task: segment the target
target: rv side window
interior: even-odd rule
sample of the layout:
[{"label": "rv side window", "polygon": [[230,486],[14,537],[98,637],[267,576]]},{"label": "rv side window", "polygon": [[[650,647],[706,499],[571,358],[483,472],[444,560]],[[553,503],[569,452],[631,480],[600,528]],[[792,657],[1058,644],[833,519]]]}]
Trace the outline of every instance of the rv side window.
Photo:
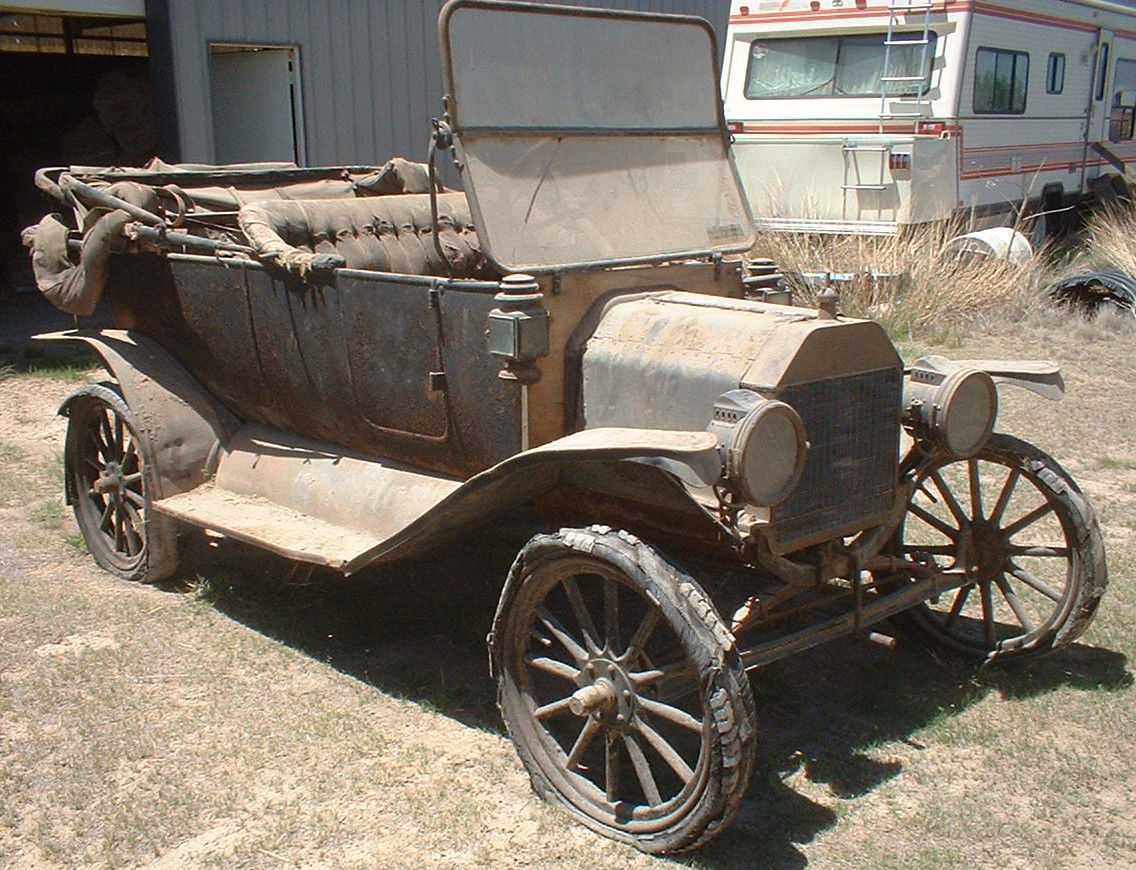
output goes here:
[{"label": "rv side window", "polygon": [[937,36],[928,32],[928,41],[924,44],[920,34],[898,34],[892,38],[911,41],[906,45],[892,44],[888,53],[884,33],[791,38],[758,38],[751,44],[744,96],[750,99],[768,99],[810,97],[847,97],[880,96],[882,92],[895,97],[915,96],[929,89]]},{"label": "rv side window", "polygon": [[1113,91],[1113,100],[1111,109],[1109,139],[1114,142],[1130,140],[1136,137],[1136,60],[1118,58],[1115,65]]},{"label": "rv side window", "polygon": [[1065,72],[1065,54],[1061,53],[1051,53],[1048,60],[1047,77],[1047,85],[1046,92],[1049,94],[1059,94],[1063,92]]},{"label": "rv side window", "polygon": [[1025,114],[1028,81],[1029,55],[1024,52],[980,47],[977,51],[973,103],[973,111],[977,114]]}]

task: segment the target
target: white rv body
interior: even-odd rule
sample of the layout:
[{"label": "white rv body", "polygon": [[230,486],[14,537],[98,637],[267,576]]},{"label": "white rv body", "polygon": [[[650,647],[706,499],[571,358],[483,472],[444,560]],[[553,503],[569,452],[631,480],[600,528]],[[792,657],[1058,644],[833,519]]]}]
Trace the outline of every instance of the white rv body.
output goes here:
[{"label": "white rv body", "polygon": [[734,134],[736,160],[759,227],[786,231],[894,234],[909,226],[963,215],[989,225],[1056,211],[1079,200],[1101,174],[1124,172],[1124,164],[1136,159],[1132,117],[1136,116],[1136,9],[1099,0],[732,0],[722,84],[726,120]]}]

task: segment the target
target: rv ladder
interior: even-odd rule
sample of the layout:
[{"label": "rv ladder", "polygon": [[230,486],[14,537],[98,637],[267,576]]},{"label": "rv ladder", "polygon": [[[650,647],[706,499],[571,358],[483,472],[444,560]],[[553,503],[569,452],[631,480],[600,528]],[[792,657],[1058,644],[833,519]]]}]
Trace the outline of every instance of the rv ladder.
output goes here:
[{"label": "rv ladder", "polygon": [[[897,59],[892,50],[893,46],[921,46],[918,69],[921,74],[926,69],[928,47],[930,43],[930,17],[935,4],[926,0],[889,0],[889,16],[888,27],[884,42],[885,47],[880,89],[879,133],[885,132],[885,121],[907,118],[913,122],[913,131],[917,131],[918,120],[923,117],[926,92],[922,86],[917,88],[914,104],[905,103],[903,111],[889,110],[889,99],[894,97],[905,98],[903,93],[892,94],[890,85],[923,81],[924,75],[910,75],[907,70],[893,68]],[[899,30],[900,26],[909,24],[911,15],[922,12],[922,32]]]},{"label": "rv ladder", "polygon": [[[842,196],[841,218],[848,221],[849,191],[874,191],[881,192],[890,187],[886,180],[886,170],[892,148],[890,144],[859,144],[845,140],[842,145],[843,177],[841,186]],[[866,152],[880,155],[878,162],[869,159],[865,161],[867,166],[862,165],[855,155]],[[856,212],[851,219],[860,219],[862,207],[858,201]],[[877,202],[876,211],[880,211],[880,206]],[[866,168],[871,170],[867,173],[863,172]]]}]

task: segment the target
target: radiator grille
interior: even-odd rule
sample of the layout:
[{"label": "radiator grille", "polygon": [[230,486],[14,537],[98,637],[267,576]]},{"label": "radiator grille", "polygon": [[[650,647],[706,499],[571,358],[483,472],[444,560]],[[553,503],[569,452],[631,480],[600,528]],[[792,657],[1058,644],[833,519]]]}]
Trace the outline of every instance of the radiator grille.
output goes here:
[{"label": "radiator grille", "polygon": [[779,391],[777,397],[796,409],[804,423],[810,447],[801,480],[790,497],[776,507],[772,517],[774,538],[782,545],[828,531],[851,526],[888,510],[893,504],[897,473],[902,371],[898,369],[883,369],[851,376],[789,386]]}]

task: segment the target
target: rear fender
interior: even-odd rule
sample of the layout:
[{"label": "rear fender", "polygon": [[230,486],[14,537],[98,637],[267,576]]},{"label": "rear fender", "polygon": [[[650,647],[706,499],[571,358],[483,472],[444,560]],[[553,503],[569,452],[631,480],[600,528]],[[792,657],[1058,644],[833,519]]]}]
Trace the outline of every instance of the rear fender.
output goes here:
[{"label": "rear fender", "polygon": [[[118,330],[76,330],[36,335],[35,340],[82,342],[94,349],[117,381],[136,422],[150,442],[148,453],[155,465],[156,498],[163,498],[194,488],[209,479],[219,446],[237,429],[238,422],[184,367],[154,341],[137,332]],[[59,409],[60,414],[67,416],[74,393]]]}]

